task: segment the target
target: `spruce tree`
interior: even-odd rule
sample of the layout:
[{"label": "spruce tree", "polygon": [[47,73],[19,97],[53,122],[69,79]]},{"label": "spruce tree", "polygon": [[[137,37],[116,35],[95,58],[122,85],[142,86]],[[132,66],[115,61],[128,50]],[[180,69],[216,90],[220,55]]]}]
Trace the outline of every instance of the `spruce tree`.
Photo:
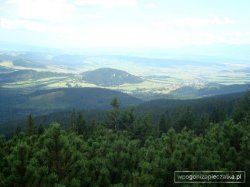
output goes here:
[{"label": "spruce tree", "polygon": [[35,127],[33,119],[31,113],[28,117],[27,126],[27,135],[30,136],[34,134],[35,132]]},{"label": "spruce tree", "polygon": [[117,97],[113,98],[110,104],[111,104],[112,108],[112,110],[110,112],[109,118],[110,118],[109,122],[112,124],[110,124],[111,126],[114,130],[118,130],[119,126],[119,117],[120,113],[119,108],[120,110],[120,104],[117,98],[115,98]]},{"label": "spruce tree", "polygon": [[159,129],[160,133],[166,133],[167,132],[167,128],[165,115],[162,114],[159,121]]}]

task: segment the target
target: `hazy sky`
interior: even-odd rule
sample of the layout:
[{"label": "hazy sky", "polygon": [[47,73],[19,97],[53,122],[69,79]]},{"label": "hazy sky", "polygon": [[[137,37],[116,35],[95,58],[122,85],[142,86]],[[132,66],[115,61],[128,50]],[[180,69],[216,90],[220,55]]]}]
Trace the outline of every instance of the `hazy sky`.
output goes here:
[{"label": "hazy sky", "polygon": [[222,43],[231,44],[250,44],[250,0],[0,0],[0,41],[7,41],[32,45],[67,48],[115,48],[159,48],[178,47],[194,45],[202,45]]}]

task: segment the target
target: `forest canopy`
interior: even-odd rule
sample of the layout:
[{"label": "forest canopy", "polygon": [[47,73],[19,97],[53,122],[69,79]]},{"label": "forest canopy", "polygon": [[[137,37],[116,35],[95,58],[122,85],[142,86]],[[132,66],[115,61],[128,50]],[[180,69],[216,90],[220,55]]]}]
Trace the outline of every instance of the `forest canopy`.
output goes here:
[{"label": "forest canopy", "polygon": [[[90,123],[86,122],[82,113],[75,112],[71,115],[70,126],[67,130],[54,121],[46,130],[43,126],[35,124],[31,114],[27,120],[27,126],[24,130],[17,128],[16,133],[9,139],[0,137],[0,186],[144,186],[174,186],[174,171],[179,170],[201,171],[205,170],[220,171],[246,171],[246,186],[250,184],[249,178],[250,170],[250,96],[249,92],[234,108],[232,115],[218,121],[210,122],[200,131],[196,131],[193,121],[197,119],[191,115],[193,111],[189,110],[181,117],[176,116],[175,123],[180,125],[175,127],[168,127],[168,119],[163,114],[157,123],[149,113],[139,117],[135,115],[133,109],[121,110],[119,101],[115,99],[111,101],[112,108],[108,113],[106,120],[99,122],[94,120]],[[216,111],[210,115],[216,115]]]}]

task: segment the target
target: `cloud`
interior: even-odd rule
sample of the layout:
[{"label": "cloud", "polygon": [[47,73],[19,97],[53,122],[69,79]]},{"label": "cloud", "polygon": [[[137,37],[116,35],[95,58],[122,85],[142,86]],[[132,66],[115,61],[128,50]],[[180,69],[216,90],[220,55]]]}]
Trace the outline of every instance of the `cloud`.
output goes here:
[{"label": "cloud", "polygon": [[[0,16],[0,28],[7,29],[7,30],[24,29],[29,31],[42,32],[45,34],[53,34],[70,35],[74,35],[78,29],[77,30],[74,26],[70,25],[61,24],[47,23],[36,21],[21,19],[15,19],[1,18]],[[76,34],[80,35],[80,31]]]},{"label": "cloud", "polygon": [[116,25],[111,24],[109,25],[91,25],[93,26],[85,25],[77,26],[71,25],[47,23],[20,19],[12,19],[0,18],[0,28],[9,29],[25,29],[31,31],[40,32],[44,38],[51,38],[44,41],[51,45],[56,45],[60,47],[70,47],[75,48],[90,47],[97,47],[104,48],[109,47],[145,48],[149,47],[152,48],[179,47],[191,45],[204,45],[216,43],[224,43],[235,44],[250,43],[250,32],[233,32],[227,31],[215,32],[207,30],[200,30],[192,29],[186,31],[166,28],[161,29],[149,28],[144,25],[122,25],[124,24]]},{"label": "cloud", "polygon": [[5,3],[13,12],[13,8],[15,8],[19,17],[19,18],[28,19],[35,19],[49,21],[63,21],[66,17],[71,15],[74,11],[74,6],[66,2],[66,0],[15,0],[9,0]]},{"label": "cloud", "polygon": [[226,17],[222,18],[216,17],[212,18],[205,19],[201,18],[187,18],[174,20],[173,24],[178,27],[203,27],[211,25],[225,25],[232,24],[233,22],[230,18]]},{"label": "cloud", "polygon": [[[5,33],[0,38],[9,39],[15,38],[20,41],[23,39],[20,35],[20,31],[28,36],[26,40],[37,40],[42,37],[41,42],[46,42],[51,45],[57,45],[60,47],[66,47],[70,46],[75,47],[126,47],[130,48],[149,47],[176,47],[190,45],[202,45],[214,43],[250,43],[250,37],[249,28],[234,26],[241,23],[235,23],[234,20],[226,16],[214,16],[204,15],[200,17],[190,17],[187,15],[181,18],[177,15],[159,12],[149,15],[147,9],[153,9],[157,7],[152,0],[147,1],[148,3],[138,0],[6,0],[6,3],[1,4],[0,10],[0,32]],[[140,17],[137,11],[131,11],[131,16],[122,11],[115,16],[108,14],[106,10],[94,9],[97,8],[130,8],[135,7],[140,3],[141,8],[136,9],[142,13]],[[143,20],[139,18],[143,17]]]},{"label": "cloud", "polygon": [[146,4],[143,6],[147,9],[155,9],[156,8],[156,4],[152,2],[147,4]]},{"label": "cloud", "polygon": [[223,35],[222,40],[224,39],[224,40],[228,42],[226,43],[235,44],[249,44],[250,42],[250,32],[246,31],[248,32],[237,31],[239,32],[228,32]]},{"label": "cloud", "polygon": [[138,2],[136,1],[138,0],[76,0],[73,2],[77,5],[84,6],[97,6],[106,8],[110,8],[127,7],[136,7]]},{"label": "cloud", "polygon": [[20,29],[18,28],[29,30],[40,32],[43,32],[48,30],[47,26],[44,24],[34,21],[19,19],[14,19],[0,18],[0,28],[9,29]]},{"label": "cloud", "polygon": [[219,25],[229,25],[234,23],[234,22],[231,18],[227,17],[213,17],[211,18],[186,18],[176,19],[164,21],[160,21],[155,23],[155,25],[162,28],[165,27],[169,27],[173,26],[179,28],[183,28],[187,27],[192,28],[197,28],[210,26]]}]

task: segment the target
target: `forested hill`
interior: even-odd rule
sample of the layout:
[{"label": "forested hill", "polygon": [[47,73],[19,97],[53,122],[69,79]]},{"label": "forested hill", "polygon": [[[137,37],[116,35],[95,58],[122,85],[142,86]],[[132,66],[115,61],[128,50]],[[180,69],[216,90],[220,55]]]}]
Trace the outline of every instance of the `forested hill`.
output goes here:
[{"label": "forested hill", "polygon": [[237,93],[242,92],[248,91],[250,87],[249,84],[238,84],[226,85],[213,83],[209,83],[211,84],[207,84],[204,88],[196,88],[189,86],[185,86],[173,91],[169,93],[169,96],[173,96],[176,98],[181,98],[179,99],[185,98],[206,97],[220,95]]},{"label": "forested hill", "polygon": [[106,109],[110,108],[110,101],[115,97],[119,98],[122,102],[122,106],[136,105],[142,102],[142,101],[138,99],[127,94],[116,91],[111,90],[102,88],[57,88],[59,89],[42,90],[34,92],[28,95],[28,99],[26,103],[22,104],[28,107],[33,106],[36,108],[50,107],[67,109],[71,108],[82,109]]},{"label": "forested hill", "polygon": [[[176,129],[172,126],[167,130],[168,122],[163,118],[158,122],[154,121],[147,113],[139,117],[134,114],[133,110],[121,110],[117,99],[113,99],[111,103],[112,108],[107,114],[106,120],[99,122],[93,120],[89,124],[84,118],[84,114],[75,112],[72,114],[68,130],[64,130],[58,123],[52,123],[49,128],[45,129],[39,124],[34,123],[32,116],[28,117],[26,130],[17,129],[14,136],[10,139],[0,138],[0,186],[96,186],[126,186],[141,187],[148,186],[159,187],[174,186],[174,171],[245,171],[245,183],[232,186],[250,186],[250,179],[250,145],[250,93],[248,93],[234,106],[232,115],[217,122],[213,122],[208,125],[203,125],[206,121],[199,121],[204,130],[196,132],[196,127],[190,123],[190,113],[180,120],[176,119],[182,126]],[[220,186],[217,184],[209,184],[209,186]]]},{"label": "forested hill", "polygon": [[[127,112],[132,111],[139,118],[146,114],[149,114],[153,121],[157,123],[161,120],[167,121],[167,129],[173,127],[176,129],[182,128],[185,123],[189,123],[189,126],[195,127],[195,131],[202,131],[204,126],[208,126],[210,122],[219,122],[224,120],[232,115],[237,104],[245,94],[245,92],[241,93],[218,96],[207,98],[188,100],[169,100],[165,99],[155,100],[147,102],[143,102],[134,98],[128,97],[121,97],[121,95],[112,95],[112,97],[108,94],[117,93],[109,90],[97,89],[89,89],[93,91],[88,93],[89,97],[84,95],[81,90],[73,89],[72,90],[77,90],[74,96],[67,88],[68,92],[56,100],[53,99],[49,100],[50,96],[53,92],[48,90],[39,91],[31,94],[30,95],[33,105],[29,104],[25,99],[19,98],[22,102],[27,103],[27,107],[33,107],[30,114],[37,116],[34,120],[36,124],[41,124],[47,127],[51,122],[56,121],[60,123],[63,127],[68,128],[71,120],[73,111],[79,112],[84,116],[85,120],[89,123],[93,120],[100,122],[106,120],[107,114],[111,108],[110,102],[115,97],[117,97],[120,103],[120,109]],[[22,110],[19,112],[26,112],[26,114],[19,117],[24,120],[15,120],[14,116],[11,121],[0,124],[0,133],[5,134],[8,136],[14,133],[17,126],[18,126],[24,129],[27,123],[26,117],[28,116],[29,111]],[[61,103],[65,105],[69,102],[72,108],[67,108],[59,110],[60,112],[56,110],[53,112],[53,108],[49,108],[52,103],[55,110],[57,104]],[[50,109],[50,114],[42,113],[43,112],[40,106],[47,107]],[[101,101],[102,96],[104,101],[100,103],[96,106],[92,99],[100,98],[96,101]],[[87,107],[89,102],[93,108],[91,109]],[[62,89],[55,89],[54,92],[57,93]],[[81,96],[85,99],[81,105]],[[76,105],[70,102],[71,100],[75,101]],[[107,91],[107,97],[104,95]],[[96,98],[94,93],[97,93]],[[80,106],[78,108],[74,106]]]},{"label": "forested hill", "polygon": [[85,80],[87,82],[100,86],[113,86],[125,84],[131,84],[143,82],[143,79],[137,76],[133,75],[130,74],[124,71],[110,68],[101,68],[91,71],[84,72],[82,75],[83,75],[83,80]]},{"label": "forested hill", "polygon": [[178,100],[176,99],[158,99],[145,102],[141,104],[137,107],[139,112],[140,111],[147,112],[151,113],[160,114],[166,111],[174,111],[178,108],[189,108],[193,111],[197,111],[194,113],[202,113],[211,111],[215,108],[219,108],[225,111],[225,113],[230,114],[232,111],[236,103],[244,96],[246,92],[241,92],[239,93],[221,95],[203,98],[197,99]]},{"label": "forested hill", "polygon": [[29,93],[31,91],[24,89],[0,89],[0,123],[13,119],[22,118],[26,116],[30,113],[37,115],[47,114],[53,112],[65,110],[76,109],[84,109],[88,110],[95,109],[109,109],[112,98],[117,97],[121,102],[123,107],[132,105],[136,105],[142,102],[142,101],[138,99],[127,94],[116,91],[106,89],[98,88],[63,88],[44,90],[37,91]]},{"label": "forested hill", "polygon": [[58,77],[69,76],[70,74],[61,73],[47,72],[43,71],[41,72],[33,70],[23,70],[13,71],[13,69],[12,72],[7,73],[9,74],[0,74],[0,83],[17,83],[21,81],[25,81],[33,79],[35,80],[37,79],[41,79],[51,77]]}]

